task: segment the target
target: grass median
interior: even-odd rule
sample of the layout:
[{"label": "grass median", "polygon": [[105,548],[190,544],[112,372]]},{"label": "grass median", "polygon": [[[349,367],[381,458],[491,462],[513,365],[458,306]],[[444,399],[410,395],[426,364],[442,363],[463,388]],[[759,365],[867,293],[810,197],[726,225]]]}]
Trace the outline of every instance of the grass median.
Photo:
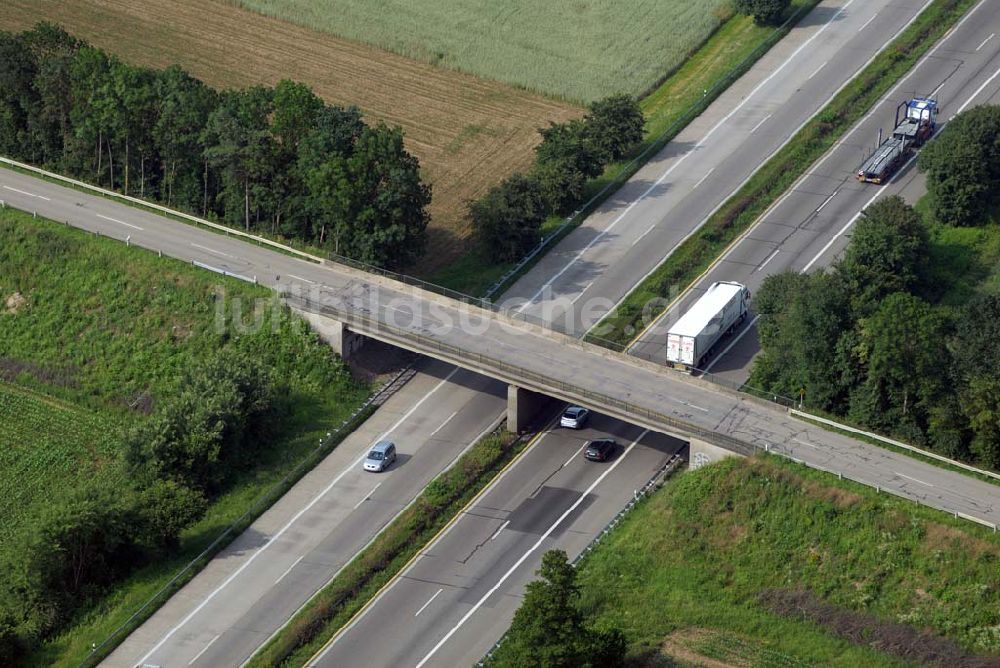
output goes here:
[{"label": "grass median", "polygon": [[[609,165],[601,175],[587,183],[583,198],[587,205],[569,220],[553,215],[544,223],[541,231],[549,249],[575,228],[608,197],[637,172],[641,167],[748,70],[818,4],[819,0],[793,0],[789,10],[789,19],[778,28],[757,26],[750,17],[737,15],[728,19],[687,59],[641,99],[640,104],[646,118],[646,137],[623,161]],[[432,282],[473,296],[498,296],[535,264],[529,263],[507,279],[489,295],[487,291],[516,264],[492,264],[477,250],[472,250],[427,279]],[[541,252],[534,261],[544,256]]]},{"label": "grass median", "polygon": [[648,324],[644,310],[649,302],[673,296],[679,287],[690,284],[713,263],[730,244],[754,224],[760,216],[881,98],[966,13],[976,0],[936,0],[824,108],[807,123],[788,143],[769,160],[727,201],[708,219],[698,232],[676,247],[661,265],[631,292],[615,311],[602,320],[587,339],[610,348],[622,349]]},{"label": "grass median", "polygon": [[359,553],[284,626],[248,663],[249,668],[284,665],[303,665],[387,584],[505,467],[527,448],[529,440],[499,431],[484,437],[463,455],[455,464],[432,481],[414,502],[384,529],[371,544]]}]

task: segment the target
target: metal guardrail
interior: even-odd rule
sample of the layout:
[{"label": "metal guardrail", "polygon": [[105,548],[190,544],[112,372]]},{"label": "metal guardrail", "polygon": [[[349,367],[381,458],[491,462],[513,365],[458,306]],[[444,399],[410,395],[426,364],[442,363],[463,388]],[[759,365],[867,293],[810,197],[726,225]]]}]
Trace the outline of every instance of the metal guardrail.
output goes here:
[{"label": "metal guardrail", "polygon": [[182,579],[199,569],[199,564],[207,558],[211,558],[221,547],[224,541],[244,530],[247,522],[255,519],[285,493],[286,487],[308,472],[312,467],[306,466],[310,459],[320,453],[332,443],[345,437],[353,431],[366,412],[384,402],[401,387],[400,380],[411,372],[411,365],[407,365],[364,402],[333,431],[327,433],[316,448],[308,454],[280,480],[267,490],[245,512],[222,531],[203,551],[193,558],[100,643],[92,645],[90,654],[78,664],[78,668],[90,668],[105,658],[105,650],[111,651],[118,645],[117,638],[124,633],[130,633],[137,627],[133,625],[145,621],[144,613],[158,608],[176,592],[175,586],[183,586]]},{"label": "metal guardrail", "polygon": [[394,340],[407,342],[423,351],[434,351],[452,360],[471,362],[480,368],[492,369],[514,382],[521,384],[533,383],[539,391],[547,393],[561,393],[566,400],[585,400],[604,407],[617,409],[627,415],[640,418],[707,441],[724,448],[745,455],[754,452],[754,444],[698,426],[593,390],[559,381],[517,365],[479,353],[475,353],[413,331],[402,329],[356,311],[343,309],[327,304],[317,306],[306,298],[283,294],[283,298],[302,310],[327,316],[354,327],[357,332],[363,334],[370,332],[373,337],[380,335]]}]

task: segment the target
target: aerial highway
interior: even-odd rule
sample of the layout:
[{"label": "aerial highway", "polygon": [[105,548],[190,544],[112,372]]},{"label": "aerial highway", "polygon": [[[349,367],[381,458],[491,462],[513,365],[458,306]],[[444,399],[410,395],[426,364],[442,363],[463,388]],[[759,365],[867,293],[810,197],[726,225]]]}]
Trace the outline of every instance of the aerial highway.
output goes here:
[{"label": "aerial highway", "polygon": [[[873,34],[890,36],[916,14],[925,3],[856,2],[824,3],[764,59],[575,232],[567,237],[539,266],[517,284],[511,294],[529,299],[548,284],[553,298],[540,295],[526,311],[531,312],[557,297],[578,298],[584,293],[614,302],[661,259],[678,222],[697,223],[700,219],[681,210],[674,216],[680,194],[692,205],[704,205],[704,216],[743,181],[740,172],[728,173],[732,162],[745,171],[774,150],[883,44]],[[114,665],[125,665],[158,644],[157,653],[148,660],[166,665],[184,665],[199,652],[198,665],[214,665],[213,657],[226,659],[247,654],[280,620],[274,611],[265,620],[251,608],[270,591],[293,586],[297,570],[308,565],[304,558],[280,583],[241,577],[226,579],[261,547],[260,535],[271,536],[286,523],[276,520],[257,533],[257,541],[234,546],[159,613],[112,658]],[[415,437],[413,447],[439,471],[503,409],[498,399],[489,418],[478,423],[465,413],[484,411],[475,401],[476,391],[469,388],[473,374],[459,370],[434,396],[464,396],[468,405],[460,408],[448,427],[457,431],[449,446]],[[337,516],[296,515],[297,509],[312,501],[316,495],[300,494],[281,503],[284,520],[296,518],[282,539],[310,532],[317,543],[338,529],[338,520],[353,517],[358,511]],[[434,411],[437,401],[417,405],[424,394],[408,386],[396,396],[397,413],[410,415],[396,429],[405,434],[429,411]],[[602,480],[595,506],[614,511],[649,472],[616,483],[614,493],[602,493],[619,478]],[[367,448],[371,441],[359,436],[339,446],[344,470]],[[210,614],[216,605],[244,610],[246,616],[236,621],[214,614],[188,616],[190,611],[204,604],[199,610]],[[349,541],[338,533],[338,545],[346,554],[364,544],[371,527],[366,526]],[[206,252],[201,261],[217,266],[224,263],[236,273],[250,269],[223,256]],[[542,446],[532,449],[550,467],[562,464],[561,454]],[[107,234],[123,239],[131,228],[107,223]],[[513,468],[507,477],[530,476],[526,463]],[[42,199],[29,197],[18,205],[41,210]],[[436,411],[426,417],[428,423],[448,418],[452,411]],[[280,551],[271,546],[257,561],[271,561]],[[499,396],[503,384],[479,380]],[[637,457],[646,450],[641,442],[627,457]],[[537,563],[529,558],[521,567],[529,574]],[[401,474],[416,475],[415,458]],[[489,618],[492,608],[487,604],[476,615]],[[583,282],[576,269],[583,267],[590,273]],[[14,202],[15,193],[5,191],[0,197]],[[306,586],[285,599],[301,598]],[[595,479],[600,475],[593,467],[584,471]],[[34,193],[34,183],[18,189]],[[342,471],[326,471],[327,481]],[[430,618],[434,605],[421,615]],[[660,229],[668,229],[667,237],[660,238]],[[749,142],[746,153],[735,153]],[[324,489],[314,482],[312,492]],[[341,494],[336,485],[328,493]],[[395,421],[383,420],[386,429]],[[635,241],[646,233],[643,244]]]},{"label": "aerial highway", "polygon": [[[887,185],[879,186],[857,182],[855,174],[864,156],[870,153],[881,128],[890,131],[897,103],[911,95],[934,95],[940,107],[939,127],[945,125],[951,117],[973,105],[996,103],[1000,97],[1000,21],[994,2],[981,3],[907,75],[883,97],[879,104],[776,203],[768,212],[703,275],[691,289],[643,333],[630,352],[646,359],[664,360],[666,331],[715,280],[737,281],[755,290],[767,275],[784,271],[808,271],[828,265],[845,247],[850,237],[850,230],[861,210],[878,198],[901,193],[913,202],[925,191],[913,161]],[[747,327],[737,333],[704,368],[737,384],[745,382],[758,345],[751,319]]]}]

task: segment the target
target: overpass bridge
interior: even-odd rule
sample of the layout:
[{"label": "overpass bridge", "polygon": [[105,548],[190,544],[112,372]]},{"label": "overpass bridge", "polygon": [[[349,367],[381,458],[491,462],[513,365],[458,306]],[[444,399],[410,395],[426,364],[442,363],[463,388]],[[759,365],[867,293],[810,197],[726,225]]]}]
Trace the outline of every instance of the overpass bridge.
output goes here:
[{"label": "overpass bridge", "polygon": [[527,321],[510,311],[501,311],[439,295],[434,292],[338,264],[330,264],[330,271],[344,280],[305,287],[299,284],[280,289],[283,301],[309,319],[339,353],[348,357],[368,337],[429,356],[508,383],[508,428],[517,431],[531,419],[544,398],[552,397],[578,404],[640,426],[688,440],[702,441],[743,455],[788,444],[808,432],[818,447],[847,439],[791,417],[782,406],[713,384],[641,359],[596,346]]}]

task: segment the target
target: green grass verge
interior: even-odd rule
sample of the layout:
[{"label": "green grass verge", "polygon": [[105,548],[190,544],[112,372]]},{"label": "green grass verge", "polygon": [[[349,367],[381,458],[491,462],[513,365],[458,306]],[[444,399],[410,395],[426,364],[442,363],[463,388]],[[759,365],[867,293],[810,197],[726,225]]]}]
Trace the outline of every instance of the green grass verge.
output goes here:
[{"label": "green grass verge", "polygon": [[606,317],[593,331],[590,339],[599,344],[614,348],[624,348],[648,323],[643,321],[643,309],[651,300],[667,298],[694,280],[715,261],[724,249],[755,222],[786,190],[878,101],[961,17],[974,4],[974,0],[936,0],[821,111],[751,177],[737,193],[720,207],[698,231],[677,247],[657,269],[631,292],[617,309]]},{"label": "green grass verge", "polygon": [[730,459],[675,477],[639,505],[578,567],[584,609],[598,628],[621,627],[637,665],[654,665],[662,650],[692,665],[709,658],[737,665],[796,666],[890,666],[919,664],[877,650],[878,637],[858,645],[836,634],[833,623],[807,622],[763,604],[760,595],[768,590],[800,590],[851,615],[865,614],[951,639],[965,652],[1000,655],[1000,535],[913,503],[767,456],[745,460]]},{"label": "green grass verge", "polygon": [[[241,333],[231,325],[217,330],[215,290],[223,286],[230,300],[239,296],[245,306],[272,303],[269,290],[205,272],[187,264],[12,210],[0,209],[0,376],[0,421],[3,425],[1,485],[14,489],[18,507],[6,506],[2,525],[15,534],[51,496],[67,492],[82,475],[114,486],[125,476],[115,432],[145,419],[143,410],[173,391],[183,370],[225,347],[236,347],[264,361],[288,387],[289,416],[282,436],[253,467],[237,473],[230,488],[215,500],[204,518],[183,532],[180,553],[136,572],[79,613],[71,626],[29,656],[29,665],[77,666],[88,657],[92,643],[102,643],[186,565],[209,546],[220,549],[338,440],[327,441],[319,452],[316,444],[360,407],[370,390],[356,383],[338,358],[297,318],[284,309],[267,309],[261,326]],[[166,591],[170,593],[197,571],[195,567]]]},{"label": "green grass verge", "polygon": [[[607,167],[602,175],[590,181],[585,188],[584,201],[590,204],[569,221],[553,215],[544,223],[541,232],[543,238],[558,232],[548,243],[549,249],[579,224],[609,196],[641,168],[647,160],[670,141],[775,44],[803,17],[817,4],[819,0],[792,0],[788,23],[779,28],[757,26],[749,17],[735,16],[728,19],[677,69],[640,101],[646,120],[646,138],[626,158]],[[474,249],[446,268],[428,277],[429,281],[457,291],[476,296],[487,296],[486,291],[517,264],[492,264],[479,250]],[[508,278],[492,296],[498,296],[534,265],[530,262],[516,274]]]},{"label": "green grass verge", "polygon": [[385,585],[491,481],[495,475],[525,448],[527,441],[501,432],[486,436],[461,457],[456,464],[432,481],[410,507],[397,516],[370,545],[352,559],[336,577],[310,600],[248,664],[249,668],[283,665],[303,665]]}]

